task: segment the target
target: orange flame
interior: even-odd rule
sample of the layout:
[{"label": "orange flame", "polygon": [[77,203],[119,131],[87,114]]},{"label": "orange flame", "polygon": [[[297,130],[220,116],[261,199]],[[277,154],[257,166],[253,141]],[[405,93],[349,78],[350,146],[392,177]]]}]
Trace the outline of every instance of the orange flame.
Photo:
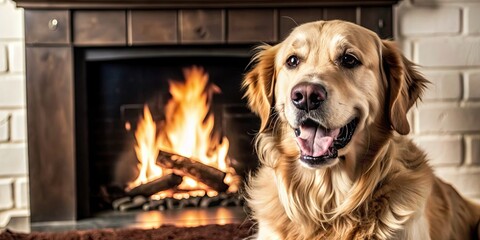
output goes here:
[{"label": "orange flame", "polygon": [[[217,86],[208,83],[208,75],[201,67],[194,67],[184,70],[185,82],[170,81],[169,91],[172,97],[165,107],[165,119],[157,124],[153,119],[148,106],[145,105],[143,117],[139,122],[135,134],[137,144],[135,148],[136,154],[140,162],[138,167],[140,171],[139,177],[129,184],[129,189],[172,172],[168,169],[163,169],[155,164],[156,159],[160,150],[174,153],[198,160],[205,164],[228,173],[224,181],[228,184],[232,181],[233,169],[227,165],[227,154],[229,146],[228,139],[213,132],[214,124],[214,117],[210,110],[210,103],[211,95],[220,91]],[[198,191],[203,189],[203,194],[216,195],[207,186],[189,177],[185,177],[178,189],[191,190],[192,195],[203,195]],[[163,191],[159,196],[164,197],[168,195],[175,196]],[[176,193],[177,197],[185,197],[185,192]]]}]

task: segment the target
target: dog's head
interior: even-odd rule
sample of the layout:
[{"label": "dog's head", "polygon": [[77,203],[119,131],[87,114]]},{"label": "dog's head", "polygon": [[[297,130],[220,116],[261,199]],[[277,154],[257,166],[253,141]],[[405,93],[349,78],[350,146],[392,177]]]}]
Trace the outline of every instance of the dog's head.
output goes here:
[{"label": "dog's head", "polygon": [[403,135],[408,134],[410,129],[406,113],[420,96],[427,81],[413,69],[413,64],[404,57],[392,42],[380,40],[375,33],[355,24],[341,21],[319,21],[299,26],[282,42],[274,46],[263,46],[254,59],[256,66],[245,76],[244,85],[249,105],[261,118],[261,132],[270,132],[276,124],[272,124],[272,116],[278,115],[277,121],[289,126],[290,133],[287,137],[296,139],[301,163],[309,167],[315,168],[333,165],[350,152],[355,139],[365,139],[370,128],[383,128],[383,132],[397,132]]}]

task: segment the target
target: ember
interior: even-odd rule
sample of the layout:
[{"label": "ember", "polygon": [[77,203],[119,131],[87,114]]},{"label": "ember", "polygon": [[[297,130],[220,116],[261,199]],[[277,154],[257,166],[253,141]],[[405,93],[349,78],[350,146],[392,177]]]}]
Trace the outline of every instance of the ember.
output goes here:
[{"label": "ember", "polygon": [[[138,161],[139,176],[127,185],[127,195],[131,197],[137,196],[150,197],[158,200],[167,198],[182,199],[191,197],[216,196],[220,193],[235,193],[238,189],[239,178],[233,168],[229,166],[229,160],[227,154],[229,146],[229,140],[213,131],[214,127],[214,118],[210,111],[212,95],[221,91],[215,84],[208,84],[208,75],[201,67],[192,67],[184,70],[185,82],[170,81],[170,93],[172,97],[164,108],[165,119],[155,122],[149,109],[145,104],[143,116],[138,123],[135,134],[136,143],[135,150]],[[145,202],[137,200],[139,205]]]}]

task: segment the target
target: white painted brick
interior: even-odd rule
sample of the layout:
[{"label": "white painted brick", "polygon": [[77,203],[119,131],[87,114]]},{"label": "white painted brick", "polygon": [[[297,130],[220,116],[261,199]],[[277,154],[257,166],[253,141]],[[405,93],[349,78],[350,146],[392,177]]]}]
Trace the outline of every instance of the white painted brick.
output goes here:
[{"label": "white painted brick", "polygon": [[412,50],[412,42],[405,40],[406,41],[399,42],[397,43],[401,50],[403,55],[408,59],[408,60],[413,61]]},{"label": "white painted brick", "polygon": [[4,142],[9,140],[9,131],[10,131],[9,127],[10,117],[10,113],[5,111],[0,111],[0,142]]},{"label": "white painted brick", "polygon": [[467,145],[468,145],[470,149],[468,149],[469,151],[469,155],[470,159],[468,160],[471,164],[480,165],[480,136],[474,136],[472,137],[467,137]]},{"label": "white painted brick", "polygon": [[0,144],[0,176],[23,175],[27,174],[27,167],[26,148],[25,144],[21,143],[22,144]]},{"label": "white painted brick", "polygon": [[11,117],[11,141],[24,141],[26,138],[26,115],[24,111],[13,111]]},{"label": "white painted brick", "polygon": [[467,13],[467,32],[470,34],[476,34],[480,33],[480,6],[472,6],[468,8]]},{"label": "white painted brick", "polygon": [[0,72],[6,72],[8,69],[7,53],[6,46],[4,44],[0,44]]},{"label": "white painted brick", "polygon": [[15,180],[14,189],[15,189],[14,193],[15,197],[15,207],[18,208],[27,208],[29,205],[29,189],[28,180],[25,176],[24,178],[19,178]]},{"label": "white painted brick", "polygon": [[10,0],[7,0],[5,4],[0,4],[0,39],[23,39],[24,35],[23,12],[23,8],[16,8],[14,3]]},{"label": "white painted brick", "polygon": [[466,88],[465,90],[467,99],[480,99],[480,72],[476,72],[478,73],[473,73],[469,74],[467,78]]},{"label": "white painted brick", "polygon": [[8,53],[9,71],[12,72],[24,72],[25,64],[25,59],[24,44],[21,42],[16,42],[8,45]]},{"label": "white painted brick", "polygon": [[25,106],[25,82],[23,76],[10,76],[0,76],[0,106],[5,107],[21,107]]},{"label": "white painted brick", "polygon": [[457,7],[418,7],[406,9],[404,11],[399,17],[400,33],[405,36],[435,35],[444,34],[451,34],[460,33],[461,29],[460,30],[461,10]]},{"label": "white painted brick", "polygon": [[463,141],[461,136],[423,136],[414,138],[414,140],[419,146],[421,148],[425,150],[430,163],[434,166],[439,165],[460,165],[463,160]]},{"label": "white painted brick", "polygon": [[425,104],[418,108],[418,125],[420,132],[424,133],[427,132],[445,132],[480,131],[480,106],[471,106],[459,107],[453,104]]},{"label": "white painted brick", "polygon": [[469,197],[480,196],[480,167],[436,167],[435,170],[436,175],[441,179],[453,185],[457,190],[462,195]]},{"label": "white painted brick", "polygon": [[431,38],[418,40],[415,44],[415,48],[417,53],[415,61],[422,66],[427,67],[457,67],[476,66],[480,66],[480,38],[468,38],[457,37],[453,38]]},{"label": "white painted brick", "polygon": [[5,179],[0,179],[0,210],[5,210],[13,208],[13,188],[12,190],[13,183],[13,179],[9,178]]},{"label": "white painted brick", "polygon": [[462,95],[462,80],[460,72],[441,72],[437,71],[433,72],[429,71],[421,71],[427,79],[431,81],[431,84],[428,85],[425,93],[423,97],[424,100],[456,100],[461,99]]}]

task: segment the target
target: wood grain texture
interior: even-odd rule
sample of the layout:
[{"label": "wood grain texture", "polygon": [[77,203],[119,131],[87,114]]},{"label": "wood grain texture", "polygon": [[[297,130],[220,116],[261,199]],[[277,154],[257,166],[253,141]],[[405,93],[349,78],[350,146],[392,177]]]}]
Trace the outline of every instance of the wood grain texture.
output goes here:
[{"label": "wood grain texture", "polygon": [[74,114],[73,107],[74,103],[72,65],[72,50],[68,47],[26,47],[26,58],[27,70],[26,74],[28,125],[28,144],[30,197],[32,200],[30,206],[31,222],[59,220],[74,220],[76,216],[75,157]]},{"label": "wood grain texture", "polygon": [[147,10],[132,10],[129,15],[129,44],[135,45],[150,44],[168,44],[177,43],[177,10],[157,10],[153,11]]},{"label": "wood grain texture", "polygon": [[164,8],[174,9],[183,8],[234,8],[257,7],[263,8],[268,7],[302,7],[335,6],[353,6],[392,5],[398,2],[398,0],[304,0],[292,1],[270,0],[246,0],[242,1],[232,0],[149,0],[103,0],[99,1],[93,0],[84,0],[80,1],[76,0],[15,0],[18,7],[33,8],[54,8],[91,9],[141,9]]},{"label": "wood grain texture", "polygon": [[361,17],[360,24],[365,27],[377,33],[381,39],[393,38],[393,31],[392,24],[393,26],[392,13],[392,7],[361,7]]},{"label": "wood grain texture", "polygon": [[274,9],[235,9],[228,11],[228,18],[227,41],[230,43],[257,43],[262,41],[267,42],[273,42],[277,40],[276,27],[276,21],[274,12]]},{"label": "wood grain texture", "polygon": [[279,9],[279,35],[280,40],[282,40],[297,26],[308,22],[322,20],[323,16],[323,12],[321,8],[299,8],[295,9]]},{"label": "wood grain texture", "polygon": [[126,30],[126,11],[73,11],[73,25],[74,45],[126,45],[127,41],[126,39],[127,35]]},{"label": "wood grain texture", "polygon": [[205,10],[205,9],[198,10],[180,10],[180,23],[181,43],[223,43],[225,39],[225,19],[223,10],[215,9]]},{"label": "wood grain texture", "polygon": [[24,14],[25,18],[25,28],[29,30],[25,32],[25,40],[26,44],[70,44],[70,18],[69,11],[65,10],[26,10]]},{"label": "wood grain texture", "polygon": [[329,8],[324,8],[323,17],[324,20],[343,20],[355,23],[357,23],[356,20],[357,17],[356,12],[356,8],[350,7],[327,7]]}]

